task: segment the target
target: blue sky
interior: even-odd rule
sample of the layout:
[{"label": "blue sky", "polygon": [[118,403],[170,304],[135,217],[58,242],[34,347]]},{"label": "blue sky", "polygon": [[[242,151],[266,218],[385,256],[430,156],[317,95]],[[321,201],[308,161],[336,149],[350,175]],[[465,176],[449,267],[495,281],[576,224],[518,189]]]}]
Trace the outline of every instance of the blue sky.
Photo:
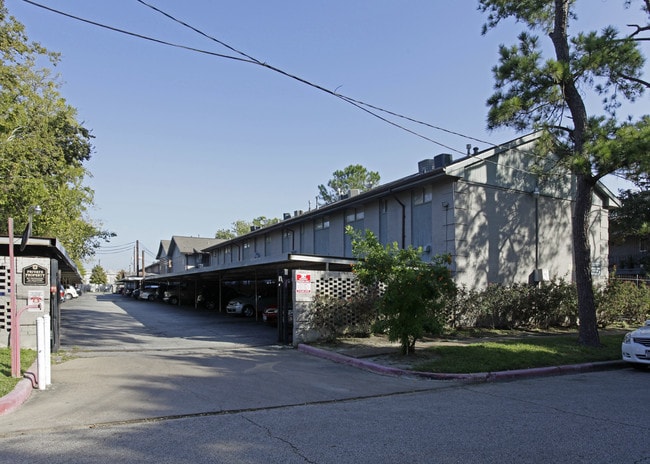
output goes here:
[{"label": "blue sky", "polygon": [[[318,185],[327,183],[334,171],[355,163],[380,173],[383,183],[416,173],[418,161],[446,152],[461,157],[468,143],[481,148],[511,140],[516,134],[508,130],[486,131],[486,101],[494,89],[491,68],[496,64],[499,43],[513,44],[521,26],[512,22],[481,36],[482,16],[475,0],[326,0],[227,0],[146,0],[151,4],[202,31],[255,58],[327,89],[429,123],[446,131],[410,124],[406,126],[431,140],[398,129],[326,93],[257,65],[157,44],[68,18],[18,0],[5,0],[8,11],[26,26],[27,37],[62,55],[57,69],[66,101],[78,110],[78,119],[93,131],[95,151],[87,167],[93,175],[86,182],[95,192],[95,206],[89,217],[118,235],[87,264],[87,269],[98,263],[108,270],[131,269],[136,239],[145,251],[145,265],[153,262],[160,241],[175,235],[213,237],[217,229],[227,229],[238,219],[251,220],[259,216],[281,217],[284,212],[313,209]],[[226,55],[237,54],[133,0],[35,0],[44,5],[86,19],[153,38]],[[636,7],[625,11],[622,0],[583,0],[579,18],[587,28],[598,29],[609,23],[619,26],[644,19]],[[648,98],[634,106],[635,114],[650,113]]]}]

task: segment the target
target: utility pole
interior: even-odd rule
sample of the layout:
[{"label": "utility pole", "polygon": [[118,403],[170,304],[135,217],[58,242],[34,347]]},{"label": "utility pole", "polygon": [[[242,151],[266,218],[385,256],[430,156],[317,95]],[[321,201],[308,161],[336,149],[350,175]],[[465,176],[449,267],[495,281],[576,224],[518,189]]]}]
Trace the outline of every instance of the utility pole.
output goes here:
[{"label": "utility pole", "polygon": [[135,273],[136,277],[139,276],[140,272],[139,267],[139,242],[140,241],[136,240],[135,255]]}]

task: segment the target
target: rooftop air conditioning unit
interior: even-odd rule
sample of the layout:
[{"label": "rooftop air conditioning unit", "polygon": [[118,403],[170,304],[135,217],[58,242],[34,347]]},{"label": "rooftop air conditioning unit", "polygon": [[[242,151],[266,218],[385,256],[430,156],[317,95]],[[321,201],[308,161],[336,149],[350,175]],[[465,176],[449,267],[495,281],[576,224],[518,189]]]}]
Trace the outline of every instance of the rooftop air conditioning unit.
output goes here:
[{"label": "rooftop air conditioning unit", "polygon": [[433,162],[434,160],[434,169],[438,169],[446,166],[452,163],[452,155],[450,154],[440,154],[436,156],[435,156]]},{"label": "rooftop air conditioning unit", "polygon": [[421,175],[422,174],[433,171],[434,167],[434,160],[432,159],[426,159],[421,161],[418,164],[418,171]]}]

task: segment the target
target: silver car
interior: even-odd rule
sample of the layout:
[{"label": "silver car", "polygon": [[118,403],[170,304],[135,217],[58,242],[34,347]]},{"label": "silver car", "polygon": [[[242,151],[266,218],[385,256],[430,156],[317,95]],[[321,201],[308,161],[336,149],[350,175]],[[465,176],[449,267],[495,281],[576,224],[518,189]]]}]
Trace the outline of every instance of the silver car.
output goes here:
[{"label": "silver car", "polygon": [[255,310],[261,313],[268,307],[276,304],[276,297],[257,297],[257,303],[254,296],[242,296],[230,300],[226,307],[226,312],[229,314],[238,315],[242,315],[246,317],[253,317],[255,314]]}]

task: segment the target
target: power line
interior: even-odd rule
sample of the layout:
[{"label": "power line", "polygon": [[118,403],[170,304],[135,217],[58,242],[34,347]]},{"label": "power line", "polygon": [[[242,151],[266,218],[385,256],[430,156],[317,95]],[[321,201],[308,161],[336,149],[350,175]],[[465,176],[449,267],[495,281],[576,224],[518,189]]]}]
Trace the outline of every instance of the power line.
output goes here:
[{"label": "power line", "polygon": [[135,241],[124,244],[109,246],[102,246],[94,252],[96,253],[94,254],[101,255],[119,254],[132,251],[135,245]]},{"label": "power line", "polygon": [[349,103],[369,108],[434,129],[489,145],[495,144],[457,132],[434,125],[403,115],[338,93],[324,88],[272,66],[253,57],[206,33],[162,10],[142,0],[135,0],[174,21],[209,39],[250,60],[259,65],[280,73],[288,77],[292,78],[342,99]]},{"label": "power line", "polygon": [[464,154],[464,152],[440,142],[395,122],[375,112],[377,111],[437,130],[443,131],[447,133],[494,146],[495,144],[427,123],[349,97],[331,90],[252,57],[190,25],[159,9],[141,0],[137,1],[176,22],[225,47],[242,57],[227,55],[165,41],[100,23],[54,9],[30,0],[23,0],[24,2],[60,15],[106,29],[163,45],[179,48],[195,52],[261,66],[333,96],[357,108],[382,121],[406,132],[457,153]]},{"label": "power line", "polygon": [[49,11],[69,18],[90,24],[99,27],[141,39],[164,45],[183,49],[195,52],[233,60],[245,62],[250,61],[239,57],[221,54],[196,48],[170,42],[117,28],[73,15],[29,0],[23,0],[23,1],[32,5]]},{"label": "power line", "polygon": [[[388,114],[395,117],[436,130],[477,142],[486,144],[490,148],[497,148],[496,144],[455,131],[447,129],[376,106],[347,96],[331,90],[271,65],[247,54],[158,8],[142,0],[136,1],[210,40],[241,56],[226,55],[164,41],[99,23],[76,16],[42,5],[31,0],[22,1],[58,14],[93,25],[163,45],[179,48],[209,55],[261,66],[340,99],[348,103],[378,119],[391,125],[430,142],[462,155],[467,154],[462,151],[441,143],[382,116],[371,110]],[[490,160],[483,161],[513,169],[512,167]],[[512,149],[519,152],[530,152],[514,146]],[[518,171],[535,175],[532,171],[517,169]]]}]

